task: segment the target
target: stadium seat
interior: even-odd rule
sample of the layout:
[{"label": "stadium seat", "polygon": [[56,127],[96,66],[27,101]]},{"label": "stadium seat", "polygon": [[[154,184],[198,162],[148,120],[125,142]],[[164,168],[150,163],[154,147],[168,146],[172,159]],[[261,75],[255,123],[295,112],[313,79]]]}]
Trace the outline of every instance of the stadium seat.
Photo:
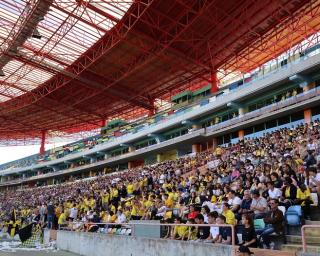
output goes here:
[{"label": "stadium seat", "polygon": [[285,215],[285,218],[287,225],[292,226],[300,226],[302,223],[301,218],[302,214],[302,210],[300,205],[296,205],[294,206],[290,206],[287,211]]},{"label": "stadium seat", "polygon": [[311,193],[311,198],[313,202],[312,206],[318,206],[318,197],[317,193]]},{"label": "stadium seat", "polygon": [[257,229],[261,229],[265,228],[265,223],[263,219],[254,219],[254,226],[257,231]]}]

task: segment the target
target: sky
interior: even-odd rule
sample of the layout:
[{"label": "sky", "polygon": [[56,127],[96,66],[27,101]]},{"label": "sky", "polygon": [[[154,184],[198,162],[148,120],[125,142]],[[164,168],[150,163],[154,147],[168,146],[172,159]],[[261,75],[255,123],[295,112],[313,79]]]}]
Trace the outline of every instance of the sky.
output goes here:
[{"label": "sky", "polygon": [[[25,157],[35,154],[39,153],[40,147],[40,145],[31,145],[29,146],[16,146],[0,147],[0,164],[2,164],[8,162]],[[46,144],[45,149],[46,147],[46,150],[63,145],[64,143],[56,143],[54,144]]]}]

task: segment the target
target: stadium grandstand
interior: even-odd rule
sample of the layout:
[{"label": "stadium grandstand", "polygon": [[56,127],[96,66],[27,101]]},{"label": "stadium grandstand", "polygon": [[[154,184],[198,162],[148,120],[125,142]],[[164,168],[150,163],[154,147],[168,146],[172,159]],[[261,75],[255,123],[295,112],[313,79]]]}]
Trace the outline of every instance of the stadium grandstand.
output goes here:
[{"label": "stadium grandstand", "polygon": [[[307,255],[320,255],[320,0],[224,0],[0,0],[0,147],[39,145],[39,153],[0,164],[0,255],[36,255],[83,255],[87,256],[124,255],[276,255],[280,256]],[[46,149],[46,142],[65,141],[63,146]]]}]

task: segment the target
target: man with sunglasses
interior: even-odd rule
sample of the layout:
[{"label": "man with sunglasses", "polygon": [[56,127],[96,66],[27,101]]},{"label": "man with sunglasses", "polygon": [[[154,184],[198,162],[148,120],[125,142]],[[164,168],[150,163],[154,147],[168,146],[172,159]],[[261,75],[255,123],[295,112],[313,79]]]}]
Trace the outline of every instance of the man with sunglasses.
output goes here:
[{"label": "man with sunglasses", "polygon": [[271,199],[269,203],[270,209],[266,214],[264,221],[266,225],[265,228],[261,229],[262,230],[257,230],[257,234],[261,234],[259,239],[261,242],[261,238],[263,240],[263,244],[264,244],[266,248],[270,249],[270,235],[275,232],[278,234],[281,234],[283,230],[283,215],[282,211],[278,209],[279,203],[280,202],[276,199]]}]

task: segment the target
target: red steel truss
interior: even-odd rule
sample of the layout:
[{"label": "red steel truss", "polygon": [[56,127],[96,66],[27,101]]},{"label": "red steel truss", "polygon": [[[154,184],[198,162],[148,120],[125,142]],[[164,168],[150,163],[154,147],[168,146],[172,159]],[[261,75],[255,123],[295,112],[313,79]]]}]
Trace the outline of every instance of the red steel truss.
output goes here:
[{"label": "red steel truss", "polygon": [[[0,78],[0,140],[25,140],[29,138],[40,138],[44,131],[60,131],[69,133],[98,128],[106,120],[117,117],[126,118],[133,118],[153,113],[155,108],[153,103],[157,100],[168,100],[172,95],[188,88],[203,85],[212,81],[216,82],[216,71],[220,78],[235,72],[247,73],[294,47],[300,42],[319,31],[320,25],[320,0],[269,0],[265,1],[249,0],[238,1],[230,0],[221,1],[213,0],[142,0],[138,1],[104,0],[24,0],[24,5],[17,1],[4,0],[0,5],[0,25],[4,31],[0,35],[0,58],[5,76]],[[36,28],[42,36],[41,40],[24,38],[19,41],[19,31],[26,30],[29,34]],[[44,15],[44,20],[36,18]]]}]

